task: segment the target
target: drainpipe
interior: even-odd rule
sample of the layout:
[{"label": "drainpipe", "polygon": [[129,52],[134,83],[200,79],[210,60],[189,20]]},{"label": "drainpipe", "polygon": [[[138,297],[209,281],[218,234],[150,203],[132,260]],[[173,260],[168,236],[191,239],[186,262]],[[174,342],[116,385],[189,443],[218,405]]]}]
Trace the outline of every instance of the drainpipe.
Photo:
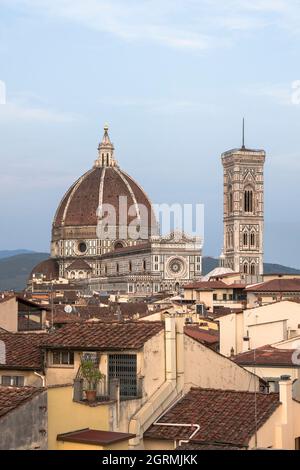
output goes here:
[{"label": "drainpipe", "polygon": [[34,375],[38,376],[40,378],[42,382],[42,387],[45,387],[46,381],[46,377],[40,374],[35,371],[34,370]]}]

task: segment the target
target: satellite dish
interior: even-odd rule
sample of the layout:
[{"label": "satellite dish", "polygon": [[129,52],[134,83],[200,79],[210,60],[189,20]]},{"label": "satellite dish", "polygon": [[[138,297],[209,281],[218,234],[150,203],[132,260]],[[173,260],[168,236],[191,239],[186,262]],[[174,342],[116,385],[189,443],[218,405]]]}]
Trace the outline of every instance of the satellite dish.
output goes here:
[{"label": "satellite dish", "polygon": [[69,313],[68,314],[72,313],[73,309],[71,305],[66,305],[64,308],[65,313]]}]

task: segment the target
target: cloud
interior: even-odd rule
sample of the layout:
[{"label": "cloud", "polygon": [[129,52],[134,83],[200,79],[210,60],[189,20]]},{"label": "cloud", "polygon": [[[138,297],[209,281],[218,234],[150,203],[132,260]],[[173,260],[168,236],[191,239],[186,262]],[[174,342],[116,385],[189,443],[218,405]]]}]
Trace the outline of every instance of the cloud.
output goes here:
[{"label": "cloud", "polygon": [[250,87],[242,89],[242,93],[246,94],[250,96],[261,97],[266,98],[271,100],[275,103],[279,105],[286,106],[295,106],[293,98],[295,91],[292,83],[288,84],[272,84],[260,84]]},{"label": "cloud", "polygon": [[80,115],[55,110],[48,107],[39,96],[31,93],[20,92],[15,94],[9,98],[5,95],[5,100],[3,100],[3,104],[0,104],[0,122],[23,121],[36,121],[50,123],[69,123],[77,121],[81,119]]}]

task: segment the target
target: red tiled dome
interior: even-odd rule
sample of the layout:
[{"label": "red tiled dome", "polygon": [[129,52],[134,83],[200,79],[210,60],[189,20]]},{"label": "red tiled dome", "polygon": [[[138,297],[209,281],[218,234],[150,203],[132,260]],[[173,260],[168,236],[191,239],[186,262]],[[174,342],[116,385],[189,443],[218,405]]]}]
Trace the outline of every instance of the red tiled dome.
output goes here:
[{"label": "red tiled dome", "polygon": [[[137,183],[128,175],[122,171],[116,166],[112,167],[95,167],[91,170],[87,172],[71,186],[64,196],[56,212],[53,223],[53,228],[76,226],[97,226],[97,211],[100,204],[110,204],[116,209],[116,223],[119,224],[119,196],[127,196],[127,207],[134,206],[134,210],[128,218],[128,224],[138,216],[138,205],[144,205],[148,213],[148,226],[151,227],[151,220],[152,208],[151,203],[145,193]],[[143,226],[143,219],[141,221]]]}]

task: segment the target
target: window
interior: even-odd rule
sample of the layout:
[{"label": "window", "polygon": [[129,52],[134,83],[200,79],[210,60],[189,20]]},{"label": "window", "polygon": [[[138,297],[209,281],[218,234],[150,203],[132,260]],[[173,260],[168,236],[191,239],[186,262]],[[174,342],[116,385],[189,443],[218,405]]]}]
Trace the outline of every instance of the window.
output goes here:
[{"label": "window", "polygon": [[250,243],[251,247],[254,247],[255,245],[255,234],[253,233],[251,233],[250,238]]},{"label": "window", "polygon": [[217,299],[217,294],[213,294],[213,300],[216,301]]},{"label": "window", "polygon": [[13,386],[20,387],[24,386],[24,376],[2,376],[1,383],[2,386]]},{"label": "window", "polygon": [[132,263],[133,262],[129,261],[129,269],[128,267],[130,273],[131,271],[132,273]]},{"label": "window", "polygon": [[147,265],[146,264],[146,260],[143,260],[143,270],[146,271]]},{"label": "window", "polygon": [[119,273],[119,265],[117,262],[116,267],[116,273]]},{"label": "window", "polygon": [[227,295],[225,292],[223,295],[223,300],[226,301],[227,299]]},{"label": "window", "polygon": [[244,232],[243,237],[243,244],[244,246],[248,246],[248,233],[246,232]]},{"label": "window", "polygon": [[233,197],[232,186],[230,185],[228,189],[228,207],[229,213],[232,213],[233,211]]},{"label": "window", "polygon": [[243,267],[243,272],[246,274],[248,274],[248,265],[246,262]]},{"label": "window", "polygon": [[250,269],[250,273],[251,275],[255,275],[256,273],[256,271],[255,264],[251,264]]},{"label": "window", "polygon": [[246,189],[244,193],[244,212],[248,213],[252,213],[253,211],[253,193],[252,189]]},{"label": "window", "polygon": [[70,351],[53,351],[52,354],[52,365],[74,365],[74,352]]},{"label": "window", "polygon": [[137,359],[136,355],[130,354],[113,354],[109,356],[109,365],[108,363],[109,380],[116,378],[120,380],[120,395],[122,398],[131,397],[137,397]]}]

